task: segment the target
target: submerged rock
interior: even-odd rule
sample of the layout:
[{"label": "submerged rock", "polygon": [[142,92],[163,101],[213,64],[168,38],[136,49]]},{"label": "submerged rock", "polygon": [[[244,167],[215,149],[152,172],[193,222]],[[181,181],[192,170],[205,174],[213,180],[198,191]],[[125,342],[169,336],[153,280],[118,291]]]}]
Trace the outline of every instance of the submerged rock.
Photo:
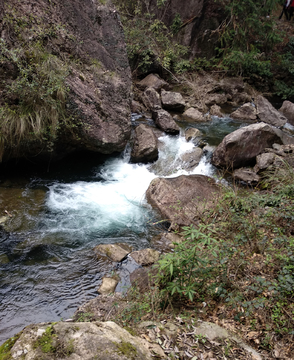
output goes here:
[{"label": "submerged rock", "polygon": [[185,131],[185,137],[186,141],[188,141],[196,139],[198,137],[202,136],[202,132],[199,129],[195,128],[190,128]]}]

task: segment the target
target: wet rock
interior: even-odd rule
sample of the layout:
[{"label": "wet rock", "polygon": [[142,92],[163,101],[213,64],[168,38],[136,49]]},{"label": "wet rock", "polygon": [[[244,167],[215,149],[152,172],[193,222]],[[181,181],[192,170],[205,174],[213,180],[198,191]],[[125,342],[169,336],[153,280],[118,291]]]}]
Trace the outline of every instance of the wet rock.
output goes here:
[{"label": "wet rock", "polygon": [[293,125],[294,125],[294,104],[291,102],[286,100],[286,101],[283,102],[282,106],[279,110],[287,119],[290,124]]},{"label": "wet rock", "polygon": [[8,257],[7,255],[3,253],[4,254],[0,254],[0,265],[8,264],[10,262]]},{"label": "wet rock", "polygon": [[180,130],[179,126],[176,123],[173,119],[171,115],[165,110],[161,109],[162,110],[156,110],[152,111],[152,117],[154,120],[156,125],[167,134],[175,135],[179,134]]},{"label": "wet rock", "polygon": [[131,162],[136,163],[146,163],[154,161],[158,159],[158,149],[157,138],[153,131],[153,130],[149,125],[142,124],[135,128],[135,138],[131,154]]},{"label": "wet rock", "polygon": [[115,292],[115,289],[118,283],[118,280],[110,277],[103,277],[102,282],[102,283],[97,290],[98,292],[99,293],[105,295],[110,294]]},{"label": "wet rock", "polygon": [[142,80],[136,84],[139,89],[144,90],[147,88],[152,88],[158,91],[162,89],[168,89],[169,85],[167,82],[162,79],[156,74],[150,74],[147,76]]},{"label": "wet rock", "polygon": [[94,252],[98,255],[106,256],[113,261],[120,262],[132,251],[132,247],[127,244],[123,243],[117,243],[115,244],[101,244],[97,246],[94,248]]},{"label": "wet rock", "polygon": [[210,111],[210,115],[213,116],[223,117],[223,115],[221,111],[221,107],[215,104],[212,107],[211,105]]},{"label": "wet rock", "polygon": [[287,120],[288,119],[284,116],[277,110],[273,107],[267,99],[260,95],[256,98],[257,115],[259,119],[263,122],[279,128],[286,124]]},{"label": "wet rock", "polygon": [[183,113],[184,119],[185,117],[187,121],[194,122],[202,122],[207,121],[207,119],[200,111],[195,108],[192,107],[188,109]]},{"label": "wet rock", "polygon": [[177,230],[180,227],[190,225],[196,222],[201,213],[212,206],[220,193],[220,189],[212,178],[202,175],[191,175],[187,176],[184,175],[173,178],[155,178],[150,184],[146,192],[146,198],[153,208],[158,209],[163,219],[171,223],[171,229]]},{"label": "wet rock", "polygon": [[144,266],[149,265],[154,263],[159,259],[160,253],[157,251],[153,249],[149,248],[141,250],[132,252],[130,255],[138,264]]},{"label": "wet rock", "polygon": [[177,111],[181,112],[184,111],[185,107],[185,102],[181,94],[177,92],[174,92],[162,90],[161,93],[161,98],[162,104],[164,109]]},{"label": "wet rock", "polygon": [[260,180],[260,176],[256,174],[256,172],[251,168],[241,168],[234,171],[233,174],[234,179],[245,183],[249,185],[256,185]]},{"label": "wet rock", "polygon": [[152,88],[147,88],[142,95],[142,101],[145,106],[148,110],[152,110],[157,107],[160,108],[161,108],[161,101],[159,93],[154,89]]},{"label": "wet rock", "polygon": [[281,132],[268,124],[262,123],[258,123],[243,127],[227,135],[218,146],[215,150],[212,157],[212,162],[215,166],[231,168],[236,168],[249,165],[255,162],[255,157],[263,152],[264,148],[271,147],[273,143],[283,144]]},{"label": "wet rock", "polygon": [[[164,351],[156,344],[151,344],[140,338],[132,335],[126,330],[122,328],[113,322],[108,321],[106,322],[81,322],[77,323],[63,322],[32,325],[26,327],[12,348],[11,353],[13,359],[20,360],[24,358],[32,360],[38,360],[42,359],[47,360],[55,358],[61,359],[65,357],[70,360],[90,360],[94,359],[98,356],[100,360],[149,360],[154,359],[153,354],[154,351],[158,359],[165,358]],[[52,329],[51,332],[54,336],[47,335],[48,339],[47,342],[51,345],[48,352],[43,352],[41,346],[37,342],[45,332],[49,325]]]},{"label": "wet rock", "polygon": [[182,169],[186,170],[191,171],[199,164],[203,154],[203,150],[201,148],[197,147],[196,149],[195,147],[192,151],[185,153],[181,156],[181,160],[183,161],[182,168]]},{"label": "wet rock", "polygon": [[186,141],[188,141],[196,139],[196,138],[201,136],[203,135],[201,131],[198,129],[194,128],[190,128],[185,131],[185,137]]},{"label": "wet rock", "polygon": [[232,113],[230,115],[231,118],[241,120],[251,121],[255,122],[257,119],[257,112],[255,107],[250,103],[246,103]]}]

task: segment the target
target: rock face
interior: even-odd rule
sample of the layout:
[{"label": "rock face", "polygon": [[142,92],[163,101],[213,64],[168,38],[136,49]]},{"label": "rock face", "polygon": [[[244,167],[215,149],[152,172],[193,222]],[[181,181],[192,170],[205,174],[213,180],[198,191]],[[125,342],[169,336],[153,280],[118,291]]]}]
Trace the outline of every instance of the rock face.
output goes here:
[{"label": "rock face", "polygon": [[154,133],[150,126],[144,124],[140,124],[135,130],[135,139],[132,150],[131,155],[131,161],[135,163],[145,163],[157,160],[158,156],[158,151],[157,138]]},{"label": "rock face", "polygon": [[281,144],[283,143],[281,131],[265,123],[260,123],[256,124],[253,124],[239,129],[226,136],[220,144],[215,150],[212,157],[212,162],[215,166],[231,168],[236,168],[249,165],[255,162],[255,157],[263,152],[264,148],[270,147],[275,143]]},{"label": "rock face", "polygon": [[102,360],[149,360],[153,359],[152,350],[156,353],[159,358],[164,358],[164,353],[158,345],[152,344],[138,337],[132,335],[126,330],[122,328],[113,322],[109,321],[105,322],[82,322],[76,323],[60,322],[53,324],[44,324],[31,325],[25,328],[20,337],[16,342],[11,350],[12,359],[19,360],[23,359],[32,360],[46,360],[57,359],[80,360],[92,360],[96,358]]},{"label": "rock face", "polygon": [[257,115],[258,117],[261,121],[271,125],[279,128],[286,124],[287,120],[288,119],[284,116],[272,106],[268,100],[263,97],[263,96],[259,95],[256,100],[257,111]]},{"label": "rock face", "polygon": [[288,122],[292,125],[294,125],[294,104],[292,102],[288,101],[284,101],[281,108],[279,110],[288,120]]},{"label": "rock face", "polygon": [[[53,28],[55,34],[47,36],[38,49],[45,54],[50,54],[57,59],[62,69],[68,69],[68,74],[65,80],[65,85],[68,89],[65,99],[62,100],[65,107],[65,116],[71,122],[70,126],[58,125],[57,136],[48,146],[44,140],[27,144],[29,139],[25,139],[20,152],[12,153],[7,145],[3,158],[35,155],[40,152],[43,157],[59,158],[75,150],[89,150],[106,154],[123,150],[131,134],[130,113],[131,74],[128,62],[123,31],[119,18],[112,5],[106,5],[97,0],[67,0],[56,3],[41,0],[37,2],[29,1],[20,3],[16,0],[4,0],[4,18],[11,16],[11,9],[27,23],[25,27],[21,32],[21,37],[17,35],[17,21],[8,31],[7,22],[3,21],[0,26],[1,37],[9,50],[23,48],[36,49],[37,40],[42,36],[37,31],[47,32]],[[12,83],[18,80],[17,64],[7,63],[7,67],[17,68],[11,73],[0,70],[0,78],[6,82]],[[0,100],[0,107],[4,102],[18,104],[17,95],[6,99],[4,94]]]},{"label": "rock face", "polygon": [[154,119],[155,123],[160,129],[169,134],[175,135],[179,134],[180,130],[180,129],[170,114],[166,111],[162,109],[158,110],[156,110],[152,111],[152,118]]},{"label": "rock face", "polygon": [[171,228],[175,229],[182,226],[190,225],[196,221],[200,214],[211,206],[218,195],[220,191],[214,180],[203,175],[191,175],[187,176],[183,175],[175,178],[157,178],[152,181],[147,189],[146,196],[148,202],[161,213],[162,218],[171,223]]}]

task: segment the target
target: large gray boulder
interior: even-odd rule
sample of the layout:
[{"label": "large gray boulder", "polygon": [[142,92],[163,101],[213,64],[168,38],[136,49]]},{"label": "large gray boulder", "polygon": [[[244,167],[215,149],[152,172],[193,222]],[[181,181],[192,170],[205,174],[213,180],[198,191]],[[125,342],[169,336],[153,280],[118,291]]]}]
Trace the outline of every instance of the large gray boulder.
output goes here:
[{"label": "large gray boulder", "polygon": [[276,127],[280,128],[287,123],[287,118],[281,114],[278,110],[276,110],[273,106],[267,99],[260,95],[256,98],[257,115],[260,120],[261,121]]},{"label": "large gray boulder", "polygon": [[292,125],[294,125],[294,104],[292,102],[288,101],[284,101],[281,108],[279,110],[288,120],[288,122]]},{"label": "large gray boulder", "polygon": [[153,129],[149,126],[144,124],[140,124],[135,130],[135,137],[133,146],[131,154],[131,161],[134,163],[145,163],[157,160],[158,156],[158,141],[156,136],[153,131]]},{"label": "large gray boulder", "polygon": [[246,166],[255,163],[256,156],[262,153],[265,148],[271,147],[273,143],[282,144],[293,143],[294,139],[271,125],[263,123],[254,124],[238,129],[225,137],[215,150],[212,157],[212,164],[218,167],[235,168]]},{"label": "large gray boulder", "polygon": [[101,322],[87,322],[71,323],[67,322],[49,323],[44,323],[27,326],[23,331],[11,350],[11,355],[14,360],[50,360],[54,359],[83,360],[91,360],[95,359],[106,360],[149,360],[154,359],[153,352],[157,355],[159,359],[165,357],[163,352],[159,345],[150,343],[136,336],[132,336],[129,332],[111,321]]},{"label": "large gray boulder", "polygon": [[202,175],[190,175],[188,176],[183,175],[173,178],[155,178],[150,184],[146,192],[146,197],[151,206],[159,211],[163,219],[171,223],[171,228],[176,229],[182,226],[186,226],[195,223],[201,214],[212,206],[220,193],[220,189],[212,178]]},{"label": "large gray boulder", "polygon": [[179,126],[175,122],[172,117],[166,110],[160,109],[161,110],[156,110],[152,111],[152,117],[158,127],[166,133],[168,134],[175,135],[179,134],[180,130]]}]

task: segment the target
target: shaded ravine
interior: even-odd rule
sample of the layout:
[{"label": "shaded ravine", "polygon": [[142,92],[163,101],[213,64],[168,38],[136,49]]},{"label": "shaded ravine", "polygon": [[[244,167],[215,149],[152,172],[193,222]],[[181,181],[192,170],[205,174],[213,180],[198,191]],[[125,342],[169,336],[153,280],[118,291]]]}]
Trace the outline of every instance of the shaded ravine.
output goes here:
[{"label": "shaded ravine", "polygon": [[[176,176],[189,173],[183,170],[179,160],[181,155],[193,149],[193,143],[187,143],[182,135],[177,137],[164,136],[160,138],[161,144],[159,158],[156,163],[147,165],[137,164],[130,164],[128,151],[115,158],[109,158],[101,164],[95,165],[93,161],[83,165],[83,171],[77,175],[78,165],[65,168],[52,176],[34,177],[22,182],[7,182],[2,184],[1,193],[2,210],[7,210],[11,216],[6,224],[8,231],[1,234],[0,245],[0,343],[12,336],[30,323],[45,321],[54,321],[70,317],[79,305],[97,295],[97,288],[103,276],[113,270],[113,264],[97,259],[92,248],[101,243],[125,242],[137,249],[148,247],[152,237],[159,230],[150,225],[156,216],[145,200],[145,192],[152,179],[157,176]],[[232,121],[228,118],[214,118],[213,122],[198,125],[204,134],[205,140],[214,144],[218,142],[228,133],[243,125]],[[204,156],[200,163],[192,174],[213,175],[213,168]],[[128,264],[122,271],[128,274]],[[119,289],[128,283],[124,280]],[[87,159],[82,160],[87,163]]]}]

